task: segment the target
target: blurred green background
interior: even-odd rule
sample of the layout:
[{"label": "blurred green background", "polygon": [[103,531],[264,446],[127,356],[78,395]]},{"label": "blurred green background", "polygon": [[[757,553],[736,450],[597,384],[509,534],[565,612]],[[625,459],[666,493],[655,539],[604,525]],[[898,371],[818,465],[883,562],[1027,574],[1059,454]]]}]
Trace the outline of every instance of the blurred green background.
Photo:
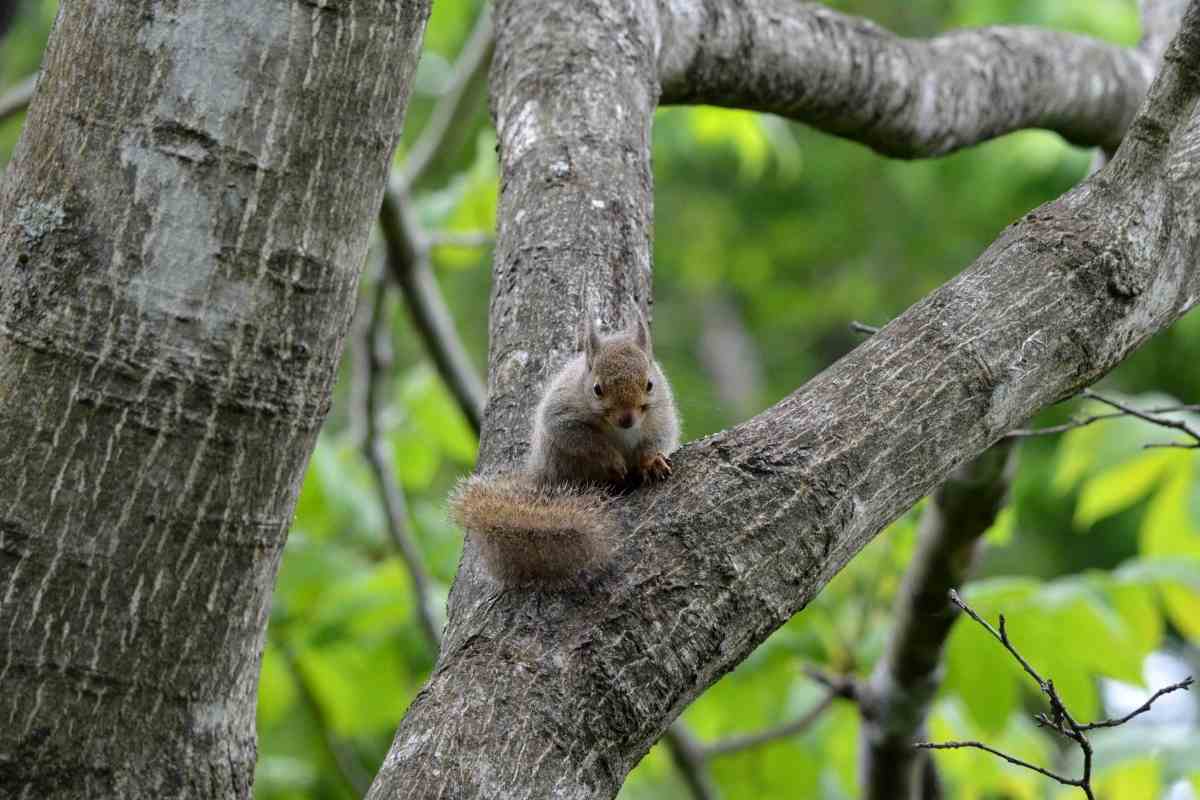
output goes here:
[{"label": "blurred green background", "polygon": [[[657,205],[655,347],[677,390],[688,439],[729,427],[782,397],[860,342],[848,323],[882,324],[970,263],[1006,224],[1070,187],[1085,174],[1092,156],[1045,132],[1024,132],[939,160],[902,163],[774,117],[708,108],[672,108],[658,112],[654,140]],[[1022,442],[1012,502],[995,527],[966,599],[990,618],[1003,611],[1024,654],[1056,683],[1078,717],[1130,710],[1154,686],[1200,671],[1200,454],[1142,447],[1171,438],[1169,432],[1128,418]],[[261,750],[255,795],[263,800],[354,798],[354,784],[370,777],[386,752],[398,721],[432,666],[434,654],[415,619],[410,582],[387,532],[378,494],[362,452],[362,421],[352,400],[357,339],[350,343],[334,409],[312,460],[280,573],[264,659],[258,711]],[[706,742],[795,719],[823,693],[803,672],[806,665],[866,676],[889,634],[890,602],[912,549],[918,508],[887,530],[803,612],[684,713],[692,732]],[[461,534],[445,519],[444,494],[473,465],[476,438],[432,369],[395,291],[387,300],[394,365],[382,413],[387,449],[441,610],[461,552]],[[481,86],[476,86],[472,114],[458,122],[413,196],[419,222],[434,237],[433,264],[475,363],[484,369],[490,246],[445,244],[445,234],[491,234],[496,206],[495,142]],[[950,641],[944,681],[931,724],[933,738],[982,739],[1031,760],[1072,769],[1070,756],[1030,721],[1036,689],[977,627],[959,624]],[[732,798],[855,798],[857,709],[841,700],[801,735],[710,762],[722,795]],[[1133,0],[912,0],[847,0],[829,5],[869,17],[904,35],[925,36],[960,26],[1021,23],[1081,32],[1124,44],[1137,42],[1138,20]],[[1096,735],[1101,797],[1181,799],[1200,794],[1200,746],[1193,698],[1176,696],[1147,723]],[[1155,339],[1104,382],[1105,389],[1151,406],[1200,400],[1200,315],[1191,315]],[[405,148],[418,136],[480,11],[479,2],[436,0],[408,119]],[[1075,794],[975,751],[939,754],[950,798],[1058,798]],[[12,87],[37,69],[58,3],[27,0],[0,48],[0,87]],[[622,799],[690,797],[666,753],[656,747],[629,778]],[[0,158],[6,161],[20,131],[21,115],[0,125]],[[1038,423],[1058,423],[1083,410],[1078,401],[1049,410]],[[369,269],[363,296],[378,286]]]}]

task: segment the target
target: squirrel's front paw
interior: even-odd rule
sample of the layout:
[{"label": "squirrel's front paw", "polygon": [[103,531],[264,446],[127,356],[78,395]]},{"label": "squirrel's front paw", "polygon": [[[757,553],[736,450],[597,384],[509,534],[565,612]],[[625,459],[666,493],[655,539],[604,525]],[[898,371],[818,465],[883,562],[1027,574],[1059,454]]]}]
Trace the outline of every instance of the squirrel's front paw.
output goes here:
[{"label": "squirrel's front paw", "polygon": [[639,466],[642,474],[647,482],[652,482],[664,480],[672,474],[672,466],[669,458],[661,452],[643,454],[640,459]]}]

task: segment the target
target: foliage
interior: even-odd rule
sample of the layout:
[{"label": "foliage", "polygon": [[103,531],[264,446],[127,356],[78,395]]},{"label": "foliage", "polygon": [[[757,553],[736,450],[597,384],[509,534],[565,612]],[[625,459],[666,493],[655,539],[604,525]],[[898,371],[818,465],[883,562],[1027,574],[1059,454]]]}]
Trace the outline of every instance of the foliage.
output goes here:
[{"label": "foliage", "polygon": [[[719,399],[697,345],[711,321],[704,310],[718,294],[732,301],[766,378],[762,386],[746,386],[753,410],[775,401],[859,343],[848,322],[883,323],[970,263],[1007,223],[1081,179],[1092,157],[1045,132],[1020,133],[943,159],[916,163],[889,162],[861,147],[771,117],[710,108],[673,108],[658,112],[654,137],[657,196],[655,344],[680,397],[689,439],[738,422]],[[1171,437],[1141,421],[1119,419],[1024,443],[1011,505],[988,536],[989,550],[965,597],[989,619],[1004,612],[1013,636],[1082,717],[1106,714],[1101,688],[1109,679],[1142,685],[1145,656],[1163,650],[1194,659],[1200,640],[1200,455],[1195,451],[1142,448]],[[330,742],[344,745],[368,776],[383,758],[398,720],[429,672],[435,655],[416,622],[410,581],[391,545],[371,476],[364,461],[352,371],[348,366],[303,488],[275,595],[259,694],[260,765],[256,792],[262,800],[353,797],[335,762]],[[823,692],[803,674],[806,664],[865,676],[882,651],[890,623],[889,606],[914,546],[916,511],[879,536],[815,601],[687,710],[683,718],[703,741],[789,721],[814,706]],[[396,367],[384,420],[388,454],[408,502],[409,518],[443,603],[457,564],[462,539],[445,517],[443,499],[451,483],[471,467],[477,443],[433,371],[405,314],[395,306],[393,339]],[[930,725],[933,738],[980,738],[1035,762],[1058,758],[1054,742],[1027,718],[1035,688],[977,627],[959,625],[948,643],[945,678]],[[726,797],[855,797],[857,712],[842,701],[803,734],[713,761],[713,775]],[[1127,44],[1137,39],[1137,9],[1127,0],[913,0],[841,0],[829,4],[915,36],[963,25],[1025,23],[1085,32]],[[429,229],[465,232],[493,229],[498,188],[493,137],[481,103],[450,136],[427,181],[414,189],[418,218]],[[1200,787],[1193,712],[1182,741],[1147,725],[1097,736],[1101,797],[1153,798],[1182,778]],[[1200,317],[1192,315],[1148,345],[1109,380],[1145,407],[1200,400]],[[478,1],[436,2],[400,159],[429,114],[479,10]],[[478,368],[484,367],[489,251],[456,245],[434,249],[436,271]],[[979,753],[952,752],[937,756],[954,798],[1058,798],[1059,787]],[[0,85],[13,85],[36,67],[57,4],[30,1],[0,55]],[[656,747],[632,775],[621,796],[628,799],[689,797],[666,754]],[[0,157],[8,158],[19,130],[19,119],[0,127]],[[1074,403],[1045,413],[1048,424],[1093,410]]]}]

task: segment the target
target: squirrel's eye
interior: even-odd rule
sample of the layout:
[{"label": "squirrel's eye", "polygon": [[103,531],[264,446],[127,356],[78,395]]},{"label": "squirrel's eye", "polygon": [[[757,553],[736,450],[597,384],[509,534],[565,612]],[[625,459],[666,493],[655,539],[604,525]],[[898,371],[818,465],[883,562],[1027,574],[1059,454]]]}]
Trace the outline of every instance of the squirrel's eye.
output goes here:
[{"label": "squirrel's eye", "polygon": [[651,393],[652,389],[653,391],[654,385],[652,380],[648,380],[646,386],[646,391]]},{"label": "squirrel's eye", "polygon": [[603,394],[602,386],[598,383],[596,383],[593,388],[594,393],[597,397],[601,397]]}]

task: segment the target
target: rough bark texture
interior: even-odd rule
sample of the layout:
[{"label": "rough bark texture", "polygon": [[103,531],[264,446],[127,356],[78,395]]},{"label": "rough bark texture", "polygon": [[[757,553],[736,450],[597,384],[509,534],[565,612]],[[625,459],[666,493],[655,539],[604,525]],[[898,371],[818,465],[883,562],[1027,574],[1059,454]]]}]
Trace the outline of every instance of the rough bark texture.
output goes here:
[{"label": "rough bark texture", "polygon": [[928,795],[922,786],[929,773],[924,767],[930,755],[913,747],[923,730],[929,707],[940,683],[942,651],[959,611],[949,600],[949,590],[961,588],[971,567],[981,536],[991,527],[1007,495],[1012,470],[1010,461],[1013,439],[1003,439],[974,460],[958,467],[933,495],[922,517],[917,547],[895,602],[893,626],[886,651],[866,683],[857,687],[855,694],[863,720],[860,737],[860,782],[863,800],[920,800]]},{"label": "rough bark texture", "polygon": [[305,465],[326,412],[367,242],[401,120],[428,10],[427,0],[201,1],[186,3],[125,3],[83,0],[62,5],[32,108],[0,196],[0,634],[0,792],[4,798],[249,798],[255,760],[255,689],[273,579]]},{"label": "rough bark texture", "polygon": [[[618,512],[624,529],[611,570],[578,592],[499,591],[482,573],[470,542],[452,594],[444,648],[431,679],[410,707],[369,798],[613,798],[626,774],[685,706],[809,601],[873,536],[951,472],[1040,408],[1097,379],[1149,336],[1191,308],[1200,296],[1196,202],[1200,123],[1194,117],[1198,79],[1200,8],[1193,6],[1145,114],[1112,164],[1088,182],[1007,229],[976,263],[787,399],[739,427],[683,447],[672,480],[624,498]],[[585,296],[603,316],[648,300],[650,195],[648,137],[654,85],[656,17],[636,0],[597,0],[588,3],[511,0],[498,4],[493,99],[500,137],[503,182],[491,317],[491,399],[485,417],[480,469],[492,472],[519,464],[541,380],[567,356]]]},{"label": "rough bark texture", "polygon": [[[1143,100],[1156,66],[1152,52],[1122,47],[1082,36],[1025,27],[1000,27],[949,32],[927,40],[900,38],[867,20],[842,14],[816,4],[777,0],[731,3],[720,0],[659,0],[663,42],[659,61],[664,103],[701,103],[773,112],[861,142],[890,155],[908,157],[939,155],[1026,127],[1048,128],[1077,144],[1115,149]],[[1164,13],[1153,21],[1169,28],[1172,15]]]}]

